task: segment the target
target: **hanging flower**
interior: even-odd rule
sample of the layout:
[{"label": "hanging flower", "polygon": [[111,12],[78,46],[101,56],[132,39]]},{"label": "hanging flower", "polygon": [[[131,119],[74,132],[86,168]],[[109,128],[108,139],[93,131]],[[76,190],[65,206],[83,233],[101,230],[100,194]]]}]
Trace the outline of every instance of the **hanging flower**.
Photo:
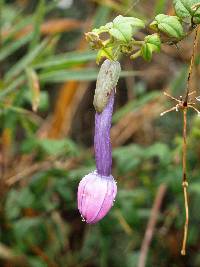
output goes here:
[{"label": "hanging flower", "polygon": [[[102,64],[97,81],[97,86],[101,84],[103,78],[108,86],[104,86],[102,90],[106,99],[103,99],[104,106],[102,107],[102,102],[98,100],[102,98],[98,89],[95,93],[95,107],[97,111],[95,115],[95,129],[94,144],[96,164],[96,170],[83,177],[79,184],[78,191],[78,208],[83,219],[88,223],[95,223],[102,219],[108,212],[112,206],[116,196],[117,190],[116,182],[111,174],[112,160],[112,150],[110,136],[110,132],[114,101],[115,86],[119,77],[120,63],[107,60]],[[99,113],[102,108],[104,110]],[[112,71],[116,71],[118,75],[117,74]],[[101,106],[99,110],[99,105]],[[111,86],[113,86],[111,90]]]}]

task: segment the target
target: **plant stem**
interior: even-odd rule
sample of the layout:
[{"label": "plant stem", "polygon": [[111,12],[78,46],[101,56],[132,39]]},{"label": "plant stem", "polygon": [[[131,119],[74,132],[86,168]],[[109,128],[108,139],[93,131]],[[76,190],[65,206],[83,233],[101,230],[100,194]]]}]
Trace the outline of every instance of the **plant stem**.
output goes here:
[{"label": "plant stem", "polygon": [[187,148],[187,108],[184,108],[183,113],[183,147],[182,156],[183,172],[182,183],[184,196],[185,210],[185,216],[186,216],[185,220],[184,231],[184,235],[183,240],[181,253],[182,255],[186,255],[186,246],[188,231],[189,215],[188,198],[188,194],[187,189],[188,185],[186,173],[186,166]]},{"label": "plant stem", "polygon": [[142,45],[146,42],[138,40],[137,40],[133,40],[133,45],[143,46]]},{"label": "plant stem", "polygon": [[2,44],[2,26],[3,22],[1,21],[3,21],[2,17],[4,2],[4,0],[0,0],[0,47]]},{"label": "plant stem", "polygon": [[195,58],[195,53],[198,41],[198,30],[199,29],[198,25],[195,31],[195,36],[193,46],[192,56],[191,58],[188,76],[187,80],[187,84],[186,93],[183,105],[183,146],[182,157],[183,171],[182,184],[184,196],[185,209],[185,213],[186,219],[185,217],[184,234],[181,253],[182,255],[186,255],[186,245],[188,233],[189,215],[188,196],[188,190],[187,192],[188,184],[186,172],[187,143],[187,118],[188,98],[191,88],[191,79]]},{"label": "plant stem", "polygon": [[195,53],[198,41],[198,30],[199,28],[198,25],[195,31],[195,35],[193,47],[192,56],[191,58],[189,70],[187,82],[186,94],[184,102],[187,103],[188,99],[189,92],[190,90],[190,82],[193,69],[195,57]]},{"label": "plant stem", "polygon": [[135,59],[141,55],[141,50],[138,51],[130,56],[131,61],[132,60]]}]

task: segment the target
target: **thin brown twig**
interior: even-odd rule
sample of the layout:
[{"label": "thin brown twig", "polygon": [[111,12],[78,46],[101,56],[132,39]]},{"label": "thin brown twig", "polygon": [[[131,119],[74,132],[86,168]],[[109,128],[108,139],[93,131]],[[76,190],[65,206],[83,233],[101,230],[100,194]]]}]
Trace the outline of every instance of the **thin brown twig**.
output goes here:
[{"label": "thin brown twig", "polygon": [[[182,184],[184,197],[185,213],[185,217],[184,232],[182,246],[181,253],[182,255],[186,255],[186,246],[188,233],[189,215],[188,194],[187,187],[188,189],[187,172],[186,166],[187,156],[187,108],[191,106],[192,105],[188,105],[188,96],[190,95],[191,79],[192,74],[194,65],[195,58],[195,54],[198,41],[198,33],[199,27],[197,27],[195,31],[195,35],[194,39],[192,55],[191,59],[190,64],[187,82],[186,94],[185,98],[184,103],[185,108],[183,108],[183,136],[182,161],[183,169]],[[195,109],[196,111],[196,108],[192,106]],[[198,115],[199,113],[197,109]]]},{"label": "thin brown twig", "polygon": [[151,243],[158,217],[162,202],[164,198],[166,191],[167,187],[164,183],[159,186],[153,205],[150,216],[147,226],[144,238],[142,243],[140,255],[138,265],[138,267],[145,267],[146,263],[146,261],[149,249]]},{"label": "thin brown twig", "polygon": [[32,245],[31,248],[32,252],[34,253],[45,262],[46,262],[47,266],[50,267],[58,267],[57,263],[55,262],[51,259],[49,257],[41,248],[35,245]]},{"label": "thin brown twig", "polygon": [[67,161],[63,162],[59,162],[55,157],[53,161],[53,159],[45,161],[40,163],[36,163],[31,166],[29,166],[22,171],[17,173],[12,176],[5,179],[5,183],[7,186],[11,186],[16,183],[23,179],[30,176],[39,171],[45,171],[52,167],[59,168],[68,169],[72,167],[75,163],[77,159],[73,158],[71,158]]},{"label": "thin brown twig", "polygon": [[197,27],[195,31],[195,36],[193,44],[193,50],[190,62],[189,70],[188,74],[186,91],[184,100],[181,95],[180,99],[177,99],[166,93],[164,93],[165,95],[171,99],[175,100],[178,104],[170,109],[160,114],[161,116],[165,114],[174,110],[179,110],[183,111],[183,131],[182,164],[182,184],[184,197],[185,211],[185,219],[184,230],[182,246],[181,253],[182,255],[186,255],[186,246],[188,233],[189,215],[188,194],[187,187],[188,189],[187,172],[186,166],[187,156],[187,108],[191,108],[196,111],[199,116],[200,112],[194,105],[195,105],[194,101],[190,100],[189,97],[190,96],[196,92],[197,91],[191,91],[191,80],[195,59],[195,54],[198,41],[198,33],[199,27]]},{"label": "thin brown twig", "polygon": [[29,265],[28,260],[26,256],[27,255],[21,254],[16,254],[13,250],[1,243],[0,244],[0,258],[5,261],[12,263],[16,266],[21,266],[28,267]]},{"label": "thin brown twig", "polygon": [[191,78],[193,70],[194,63],[195,57],[195,53],[198,41],[199,26],[198,28],[198,25],[195,31],[195,34],[193,46],[192,56],[191,58],[189,70],[187,81],[187,86],[186,90],[185,103],[187,103],[190,89]]},{"label": "thin brown twig", "polygon": [[188,185],[186,173],[186,169],[187,151],[187,109],[186,107],[183,111],[183,142],[182,155],[183,173],[182,182],[184,197],[185,210],[185,214],[186,218],[185,217],[184,234],[182,246],[181,253],[182,255],[186,255],[186,245],[188,232],[189,216],[188,198],[188,194],[187,189]]}]

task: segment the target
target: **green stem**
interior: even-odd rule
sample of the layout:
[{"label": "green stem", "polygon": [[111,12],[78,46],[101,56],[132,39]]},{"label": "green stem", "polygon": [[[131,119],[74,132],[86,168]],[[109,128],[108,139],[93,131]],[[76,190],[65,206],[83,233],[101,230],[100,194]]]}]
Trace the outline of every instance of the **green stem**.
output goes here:
[{"label": "green stem", "polygon": [[143,41],[133,40],[132,44],[133,42],[133,45],[141,46],[146,42]]},{"label": "green stem", "polygon": [[131,60],[133,60],[141,56],[141,50],[138,51],[132,55],[130,57]]}]

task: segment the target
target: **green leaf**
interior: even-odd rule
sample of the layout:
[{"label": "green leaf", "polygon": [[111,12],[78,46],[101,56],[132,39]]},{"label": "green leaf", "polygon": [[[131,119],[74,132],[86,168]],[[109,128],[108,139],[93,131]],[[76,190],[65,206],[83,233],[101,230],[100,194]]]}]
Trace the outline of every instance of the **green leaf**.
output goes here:
[{"label": "green leaf", "polygon": [[32,38],[32,34],[27,34],[29,35],[25,35],[25,36],[18,39],[15,41],[10,42],[12,43],[6,44],[2,49],[1,47],[0,54],[0,61],[4,60],[5,58],[9,56],[20,48],[28,43],[31,39]]},{"label": "green leaf", "polygon": [[24,153],[30,153],[37,148],[38,144],[36,139],[34,138],[28,138],[24,140],[21,145],[21,152]]},{"label": "green leaf", "polygon": [[136,169],[141,162],[142,160],[143,152],[141,147],[137,145],[131,145],[127,146],[121,147],[114,149],[113,154],[114,159],[116,160],[117,166],[120,172],[125,174],[126,173],[135,169]]},{"label": "green leaf", "polygon": [[120,15],[113,20],[113,26],[109,31],[110,34],[119,41],[128,42],[132,39],[132,36],[136,28],[144,28],[145,25],[143,21],[137,18],[131,17],[124,17]]},{"label": "green leaf", "polygon": [[59,179],[59,180],[56,184],[55,191],[59,193],[59,195],[67,202],[65,203],[69,203],[73,201],[72,189],[67,185],[67,179],[65,178],[63,179]]},{"label": "green leaf", "polygon": [[85,51],[81,52],[77,51],[75,52],[71,52],[55,55],[57,56],[52,56],[44,60],[44,59],[36,64],[33,64],[33,67],[37,69],[42,68],[44,69],[45,68],[50,70],[59,69],[69,68],[70,67],[96,59],[96,52],[92,51]]},{"label": "green leaf", "polygon": [[40,80],[43,82],[62,82],[71,80],[75,80],[88,81],[94,80],[97,78],[98,70],[93,68],[94,69],[90,68],[91,69],[72,70],[65,70],[67,71],[61,70],[56,71],[42,72],[39,76]]},{"label": "green leaf", "polygon": [[173,0],[173,3],[176,14],[178,16],[181,18],[185,18],[191,16],[192,16],[192,14],[190,6],[190,0]]},{"label": "green leaf", "polygon": [[46,265],[47,267],[46,262],[42,261],[41,259],[37,257],[33,257],[29,256],[29,261],[30,267],[46,267]]},{"label": "green leaf", "polygon": [[[89,69],[73,70],[59,71],[55,71],[45,72],[40,74],[39,77],[42,82],[56,82],[54,83],[68,81],[72,80],[87,81],[92,81],[96,80],[98,73],[98,69],[92,68],[87,68]],[[122,71],[120,77],[134,76],[138,74],[138,72],[136,71]]]},{"label": "green leaf", "polygon": [[[46,111],[48,109],[49,105],[49,96],[47,91],[41,91],[40,94],[40,100],[39,105],[38,107],[39,111]],[[27,102],[31,105],[32,103],[32,94],[30,90],[26,90],[24,94],[24,97]]]},{"label": "green leaf", "polygon": [[128,113],[131,112],[135,112],[139,110],[141,108],[147,103],[153,100],[155,100],[155,98],[159,96],[159,92],[157,91],[153,91],[147,94],[146,94],[138,99],[135,99],[129,102],[125,105],[119,109],[114,113],[112,121],[114,122],[112,123],[116,123],[121,119]]},{"label": "green leaf", "polygon": [[38,141],[38,145],[48,154],[51,155],[59,155],[64,153],[77,154],[76,152],[78,151],[78,150],[75,144],[71,140],[67,139],[56,140],[50,139],[43,139]]},{"label": "green leaf", "polygon": [[79,179],[92,171],[96,170],[95,169],[95,165],[93,165],[89,167],[81,167],[77,169],[71,170],[68,175],[68,178],[73,180],[78,179]]},{"label": "green leaf", "polygon": [[19,19],[17,15],[16,20],[15,22],[14,20],[14,23],[10,29],[7,35],[3,38],[3,42],[6,42],[12,38],[14,38],[16,34],[20,32],[23,29],[32,23],[32,16],[27,17],[20,20]]},{"label": "green leaf", "polygon": [[200,195],[200,183],[199,182],[195,182],[191,184],[190,183],[189,190],[191,193],[195,193]]},{"label": "green leaf", "polygon": [[62,139],[58,140],[50,139],[37,139],[30,137],[32,138],[25,139],[21,147],[22,152],[26,153],[30,153],[32,150],[36,150],[41,149],[39,150],[49,155],[53,155],[53,156],[57,155],[68,154],[72,156],[73,156],[77,155],[80,151],[76,145],[72,140],[68,139]]},{"label": "green leaf", "polygon": [[195,10],[193,8],[194,5],[200,2],[199,0],[173,0],[174,10],[175,8],[176,15],[180,17],[180,18],[193,17],[195,13]]},{"label": "green leaf", "polygon": [[144,22],[140,19],[133,17],[124,17],[120,15],[116,17],[113,21],[114,25],[116,26],[120,26],[122,24],[128,24],[132,26],[133,27],[141,27],[141,28],[145,27],[145,26]]},{"label": "green leaf", "polygon": [[153,47],[154,45],[154,51],[155,51],[159,52],[161,47],[161,42],[160,38],[158,34],[154,34],[146,36],[144,40],[146,44],[147,43],[148,43],[152,45]]},{"label": "green leaf", "polygon": [[152,57],[152,53],[153,51],[152,47],[154,47],[150,44],[147,43],[143,45],[141,51],[141,53],[143,57],[146,61],[151,61]]},{"label": "green leaf", "polygon": [[1,19],[0,20],[1,29],[6,28],[9,26],[7,25],[12,25],[15,21],[16,17],[19,17],[20,15],[19,9],[14,5],[10,5],[4,0],[0,0]]},{"label": "green leaf", "polygon": [[158,158],[161,162],[165,164],[169,164],[171,159],[170,149],[169,148],[166,144],[160,143],[156,143],[150,146],[146,149],[144,157],[145,159],[149,159],[153,157],[158,157]]},{"label": "green leaf", "polygon": [[[42,231],[43,230],[45,226],[43,220],[42,222],[42,218],[37,217],[35,218],[21,218],[15,222],[13,224],[13,230],[15,237],[18,241],[20,244],[22,241],[23,247],[25,246],[25,242],[29,242],[29,244],[36,244],[40,242],[40,240],[38,240],[38,238],[36,234],[38,231]],[[40,237],[41,239],[41,236]]]},{"label": "green leaf", "polygon": [[98,29],[95,29],[92,31],[98,34],[105,32],[109,32],[110,35],[119,41],[127,43],[127,42],[131,41],[133,33],[135,32],[137,28],[144,28],[145,26],[144,22],[141,20],[137,18],[131,17],[124,17],[120,15],[113,20],[114,21],[108,23],[104,26],[103,26]]},{"label": "green leaf", "polygon": [[127,42],[131,40],[132,34],[132,29],[130,25],[121,24],[117,29],[115,28],[114,27],[109,30],[109,33],[116,39],[123,42]]},{"label": "green leaf", "polygon": [[13,189],[8,192],[5,204],[5,210],[6,218],[12,220],[12,219],[16,219],[20,214],[21,209],[18,203],[18,199],[19,193],[17,190]]},{"label": "green leaf", "polygon": [[160,14],[156,16],[154,21],[150,24],[150,27],[155,30],[159,31],[166,34],[167,36],[172,37],[179,39],[181,39],[184,35],[184,33],[182,25],[180,22],[180,19],[176,16],[170,16],[162,14]]},{"label": "green leaf", "polygon": [[152,58],[152,53],[155,52],[159,52],[161,47],[161,43],[160,38],[158,35],[159,34],[151,34],[153,35],[149,35],[145,37],[144,42],[145,42],[141,49],[141,53],[144,59],[148,61],[150,61]]},{"label": "green leaf", "polygon": [[200,2],[198,2],[198,3],[195,7],[191,8],[194,10],[193,21],[194,24],[200,24]]},{"label": "green leaf", "polygon": [[21,73],[21,72],[25,70],[25,68],[29,66],[35,59],[44,49],[48,42],[48,39],[45,39],[44,41],[37,46],[31,51],[26,55],[19,61],[9,70],[5,76],[6,81],[10,81],[15,77]]},{"label": "green leaf", "polygon": [[45,13],[45,0],[40,0],[38,4],[36,12],[34,16],[33,31],[33,36],[32,40],[30,44],[29,51],[30,51],[35,48],[38,43],[39,43],[40,35],[40,27],[42,23]]},{"label": "green leaf", "polygon": [[0,98],[1,100],[5,97],[10,93],[14,91],[17,87],[23,84],[25,80],[25,77],[22,75],[20,76],[15,79],[13,79],[13,81],[8,85],[3,88],[4,89],[0,91]]},{"label": "green leaf", "polygon": [[111,8],[103,5],[102,6],[100,5],[97,9],[94,19],[93,26],[93,28],[97,28],[104,24],[108,21],[109,14],[111,13]]}]

